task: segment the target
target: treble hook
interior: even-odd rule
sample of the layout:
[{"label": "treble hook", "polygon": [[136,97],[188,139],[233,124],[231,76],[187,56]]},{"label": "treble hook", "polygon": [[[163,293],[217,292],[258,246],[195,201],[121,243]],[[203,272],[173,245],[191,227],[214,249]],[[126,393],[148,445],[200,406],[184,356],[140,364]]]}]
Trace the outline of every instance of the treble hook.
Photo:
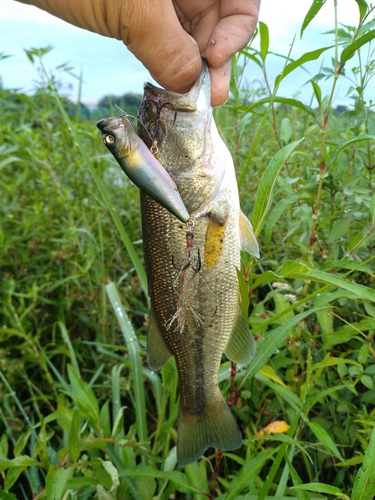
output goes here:
[{"label": "treble hook", "polygon": [[172,254],[172,265],[176,270],[181,271],[185,271],[190,265],[195,273],[199,272],[201,268],[201,260],[199,248],[198,247],[197,254],[197,265],[193,266],[194,259],[193,252],[193,241],[194,235],[193,231],[194,225],[194,221],[190,219],[186,224],[186,259],[181,266],[175,264],[174,257]]},{"label": "treble hook", "polygon": [[175,105],[171,102],[167,101],[162,104],[151,99],[147,99],[143,101],[141,107],[141,111],[147,103],[155,106],[156,110],[155,121],[150,122],[148,126],[147,131],[149,134],[152,141],[152,145],[150,151],[155,155],[158,151],[157,144],[162,132],[163,128],[160,122],[161,113],[164,106],[169,106],[174,110],[174,115],[173,124],[175,124],[177,116],[177,109]]},{"label": "treble hook", "polygon": [[191,267],[195,273],[199,272],[201,268],[201,261],[200,252],[198,248],[197,255],[197,264],[194,268],[193,263],[193,259],[189,258],[182,266],[178,266],[175,262],[174,260],[174,256],[172,254],[172,264],[173,268],[179,271],[185,271],[190,265]]}]

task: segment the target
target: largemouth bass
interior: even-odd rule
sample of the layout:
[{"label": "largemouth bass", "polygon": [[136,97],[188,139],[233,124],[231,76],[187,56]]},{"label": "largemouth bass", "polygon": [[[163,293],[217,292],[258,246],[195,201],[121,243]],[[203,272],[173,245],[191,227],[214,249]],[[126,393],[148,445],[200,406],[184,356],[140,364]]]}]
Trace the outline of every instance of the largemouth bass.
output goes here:
[{"label": "largemouth bass", "polygon": [[190,218],[176,185],[166,170],[158,161],[149,150],[141,139],[137,135],[130,122],[125,115],[121,116],[106,118],[100,120],[97,125],[102,134],[103,142],[116,159],[119,164],[128,177],[144,192],[151,196],[180,220],[185,223]]},{"label": "largemouth bass", "polygon": [[160,369],[171,354],[175,356],[179,378],[180,396],[178,423],[177,457],[180,467],[199,459],[209,446],[226,451],[240,447],[242,440],[239,428],[218,387],[218,374],[223,352],[231,360],[240,364],[247,364],[255,353],[255,343],[239,307],[239,284],[236,270],[240,268],[240,249],[259,257],[258,245],[250,223],[241,211],[233,161],[229,152],[219,135],[213,119],[210,103],[210,82],[208,68],[204,62],[200,77],[190,92],[183,95],[166,91],[146,83],[139,115],[139,134],[149,147],[157,143],[158,152],[154,155],[169,173],[177,186],[191,219],[184,225],[147,194],[141,193],[141,203],[144,251],[151,303],[147,350],[149,367],[154,370]]}]

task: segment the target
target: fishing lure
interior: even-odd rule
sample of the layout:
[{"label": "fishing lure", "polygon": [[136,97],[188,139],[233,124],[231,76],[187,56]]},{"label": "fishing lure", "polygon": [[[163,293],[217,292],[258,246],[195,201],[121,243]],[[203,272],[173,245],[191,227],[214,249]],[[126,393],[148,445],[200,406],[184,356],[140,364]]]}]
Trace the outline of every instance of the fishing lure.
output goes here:
[{"label": "fishing lure", "polygon": [[103,141],[109,150],[113,155],[123,170],[136,186],[149,196],[160,204],[181,221],[186,223],[190,217],[176,185],[169,174],[154,156],[143,141],[139,138],[127,117],[124,115],[108,118],[98,121],[97,126],[102,134]]}]

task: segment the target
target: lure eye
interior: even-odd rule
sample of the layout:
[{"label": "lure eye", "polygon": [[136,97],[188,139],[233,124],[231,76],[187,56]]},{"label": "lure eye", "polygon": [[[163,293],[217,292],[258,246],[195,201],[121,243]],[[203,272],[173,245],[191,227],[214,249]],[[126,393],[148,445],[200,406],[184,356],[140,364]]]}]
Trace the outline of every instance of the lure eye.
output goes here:
[{"label": "lure eye", "polygon": [[104,137],[104,144],[108,146],[111,146],[115,144],[115,140],[114,136],[110,134],[106,134]]}]

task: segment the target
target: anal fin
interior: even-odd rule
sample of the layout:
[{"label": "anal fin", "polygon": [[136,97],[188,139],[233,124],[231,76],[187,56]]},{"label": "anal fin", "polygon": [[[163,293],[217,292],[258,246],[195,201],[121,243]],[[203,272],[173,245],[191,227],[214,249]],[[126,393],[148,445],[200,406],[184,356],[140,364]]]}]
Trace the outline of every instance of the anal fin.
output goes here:
[{"label": "anal fin", "polygon": [[238,364],[246,365],[251,361],[255,354],[256,350],[256,344],[247,324],[240,311],[238,313],[237,319],[232,332],[228,343],[224,352],[227,357],[232,361]]},{"label": "anal fin", "polygon": [[166,362],[170,356],[170,353],[166,345],[159,328],[154,311],[152,304],[151,306],[149,317],[149,321],[147,337],[147,359],[149,367],[152,371],[156,371],[160,369]]},{"label": "anal fin", "polygon": [[253,228],[250,222],[243,212],[240,210],[240,214],[239,223],[240,229],[241,249],[254,256],[258,258],[260,257],[258,244],[257,239],[254,233]]}]

